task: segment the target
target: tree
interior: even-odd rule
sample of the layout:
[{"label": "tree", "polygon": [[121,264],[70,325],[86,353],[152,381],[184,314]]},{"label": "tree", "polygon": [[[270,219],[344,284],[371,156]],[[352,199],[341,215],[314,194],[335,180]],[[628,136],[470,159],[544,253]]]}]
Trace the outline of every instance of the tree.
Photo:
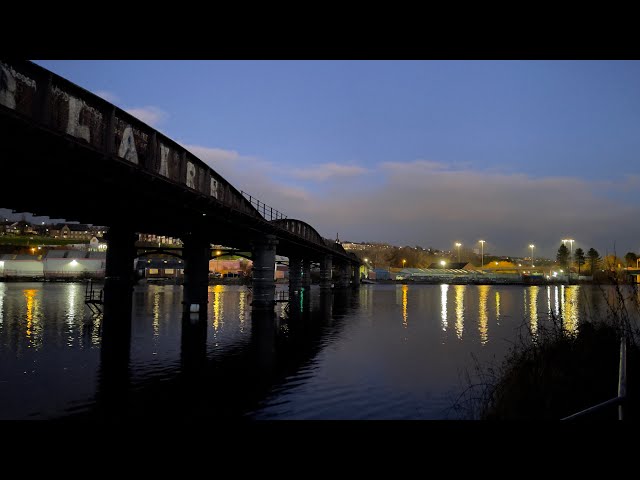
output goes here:
[{"label": "tree", "polygon": [[581,265],[585,264],[585,256],[584,252],[581,248],[577,248],[574,254],[574,259],[578,267],[578,275],[580,275]]},{"label": "tree", "polygon": [[600,261],[600,257],[598,251],[591,247],[587,253],[587,258],[588,256],[589,260],[591,271],[591,275],[594,275],[599,261]]},{"label": "tree", "polygon": [[563,243],[559,248],[556,257],[556,259],[560,266],[565,268],[566,270],[568,263],[570,254],[568,249]]},{"label": "tree", "polygon": [[638,259],[637,255],[633,252],[628,252],[624,257],[628,267],[637,266],[637,259]]}]

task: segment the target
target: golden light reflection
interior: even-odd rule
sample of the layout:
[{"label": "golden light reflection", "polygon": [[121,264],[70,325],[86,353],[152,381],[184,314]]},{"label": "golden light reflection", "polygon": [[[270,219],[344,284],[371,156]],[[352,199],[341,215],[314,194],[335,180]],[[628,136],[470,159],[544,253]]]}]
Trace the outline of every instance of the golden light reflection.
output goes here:
[{"label": "golden light reflection", "polygon": [[4,302],[5,288],[4,283],[0,283],[0,330],[2,327],[4,315],[3,311],[4,307]]},{"label": "golden light reflection", "polygon": [[495,294],[496,314],[496,322],[499,326],[500,314],[501,316],[500,309],[500,292],[498,291],[497,290]]},{"label": "golden light reflection", "polygon": [[577,335],[579,322],[579,307],[578,303],[580,285],[573,285],[566,287],[565,292],[563,306],[563,326],[566,331],[573,336]]},{"label": "golden light reflection", "polygon": [[549,286],[546,287],[547,303],[547,314],[550,318],[552,310],[551,309],[551,287]]},{"label": "golden light reflection", "polygon": [[244,291],[240,291],[239,296],[239,313],[240,331],[244,333],[244,327],[246,319],[246,292]]},{"label": "golden light reflection", "polygon": [[91,332],[91,341],[92,345],[97,346],[101,345],[100,344],[100,330],[101,316],[96,316],[93,318],[93,322]]},{"label": "golden light reflection", "polygon": [[445,332],[448,326],[447,313],[447,296],[449,285],[441,284],[441,316],[442,330]]},{"label": "golden light reflection", "polygon": [[31,336],[33,332],[34,312],[35,298],[38,290],[32,289],[26,289],[22,291],[26,300],[26,318],[27,322],[26,331],[26,335],[29,340],[31,340]]},{"label": "golden light reflection", "polygon": [[466,286],[464,285],[454,285],[455,292],[456,304],[456,321],[455,328],[458,338],[462,338],[464,327],[464,294]]},{"label": "golden light reflection", "polygon": [[489,292],[491,287],[487,285],[479,285],[479,331],[481,344],[484,345],[488,342],[488,318],[487,301]]},{"label": "golden light reflection", "polygon": [[213,329],[217,332],[222,322],[223,316],[223,300],[224,296],[222,294],[224,291],[224,285],[215,285],[213,291],[214,293],[213,310],[214,317],[213,322]]},{"label": "golden light reflection", "polygon": [[408,285],[404,284],[402,286],[402,298],[403,320],[403,327],[406,329],[408,325],[407,318],[408,289]]},{"label": "golden light reflection", "polygon": [[160,292],[156,291],[154,294],[153,303],[153,333],[154,337],[159,337],[159,320],[160,314],[159,316],[160,310]]},{"label": "golden light reflection", "polygon": [[537,299],[539,291],[539,286],[530,286],[529,289],[529,317],[531,333],[535,341],[537,339],[538,327],[538,320]]},{"label": "golden light reflection", "polygon": [[67,322],[68,324],[72,324],[75,319],[76,313],[76,305],[77,285],[71,284],[68,289],[68,299]]}]

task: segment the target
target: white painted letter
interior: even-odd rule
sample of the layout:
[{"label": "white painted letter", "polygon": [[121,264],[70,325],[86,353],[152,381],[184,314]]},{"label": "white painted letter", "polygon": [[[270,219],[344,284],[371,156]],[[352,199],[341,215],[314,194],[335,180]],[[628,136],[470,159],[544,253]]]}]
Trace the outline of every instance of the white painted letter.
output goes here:
[{"label": "white painted letter", "polygon": [[195,165],[191,162],[187,161],[186,178],[186,186],[195,189],[195,180],[196,170]]},{"label": "white painted letter", "polygon": [[217,199],[218,197],[218,189],[217,191],[218,184],[216,179],[212,178],[210,180],[210,195]]},{"label": "white painted letter", "polygon": [[88,126],[79,124],[80,111],[84,105],[83,101],[69,95],[68,106],[68,118],[67,133],[76,137],[81,138],[89,142],[90,140],[90,131]]},{"label": "white painted letter", "polygon": [[159,174],[164,175],[162,176],[168,177],[168,159],[169,149],[164,145],[162,144],[160,145],[161,149],[161,156],[160,161]]},{"label": "white painted letter", "polygon": [[127,126],[124,131],[121,143],[119,147],[118,156],[127,160],[135,164],[138,164],[137,150],[136,150],[132,127],[131,126]]},{"label": "white painted letter", "polygon": [[12,109],[15,109],[16,105],[15,101],[16,83],[14,78],[10,71],[2,65],[0,65],[0,104]]}]

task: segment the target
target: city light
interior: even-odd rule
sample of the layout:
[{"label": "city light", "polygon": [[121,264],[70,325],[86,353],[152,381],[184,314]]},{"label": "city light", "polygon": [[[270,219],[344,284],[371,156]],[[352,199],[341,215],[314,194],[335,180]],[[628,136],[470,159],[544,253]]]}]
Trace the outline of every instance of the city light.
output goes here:
[{"label": "city light", "polygon": [[479,242],[481,245],[481,268],[483,268],[483,249],[485,241],[483,240],[479,240]]},{"label": "city light", "polygon": [[531,244],[530,243],[529,248],[531,248],[531,263],[532,269],[535,265],[534,264],[534,257],[533,250],[535,246],[536,245]]},{"label": "city light", "polygon": [[455,245],[458,249],[458,263],[460,263],[460,248],[462,244],[458,242],[456,242]]},{"label": "city light", "polygon": [[440,263],[443,268],[444,268],[444,267],[446,263],[444,260],[441,260]]},{"label": "city light", "polygon": [[70,266],[74,267],[78,265],[78,263],[75,259],[70,262]]},{"label": "city light", "polygon": [[402,261],[403,265],[403,269],[406,263],[406,259],[403,259]]},{"label": "city light", "polygon": [[562,242],[564,245],[566,241],[570,243],[570,253],[569,257],[568,274],[568,278],[570,282],[571,273],[570,264],[572,256],[572,248],[574,240],[575,239],[563,239]]}]

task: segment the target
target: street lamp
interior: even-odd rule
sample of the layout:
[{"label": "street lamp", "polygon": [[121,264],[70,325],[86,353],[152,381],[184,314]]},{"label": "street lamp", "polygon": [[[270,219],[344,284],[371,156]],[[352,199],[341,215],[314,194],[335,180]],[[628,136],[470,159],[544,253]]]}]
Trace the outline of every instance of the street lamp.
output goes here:
[{"label": "street lamp", "polygon": [[529,246],[531,249],[531,259],[532,269],[534,266],[534,261],[533,252],[534,246],[535,245],[531,244]]},{"label": "street lamp", "polygon": [[441,260],[440,263],[441,267],[444,268],[446,263],[444,260]]},{"label": "street lamp", "polygon": [[481,268],[483,268],[483,248],[485,241],[483,240],[479,240],[479,242],[481,245]]},{"label": "street lamp", "polygon": [[457,242],[456,241],[455,245],[458,249],[458,263],[460,263],[460,248],[462,244]]},{"label": "street lamp", "polygon": [[403,266],[404,269],[406,263],[406,259],[404,259],[402,260]]}]

